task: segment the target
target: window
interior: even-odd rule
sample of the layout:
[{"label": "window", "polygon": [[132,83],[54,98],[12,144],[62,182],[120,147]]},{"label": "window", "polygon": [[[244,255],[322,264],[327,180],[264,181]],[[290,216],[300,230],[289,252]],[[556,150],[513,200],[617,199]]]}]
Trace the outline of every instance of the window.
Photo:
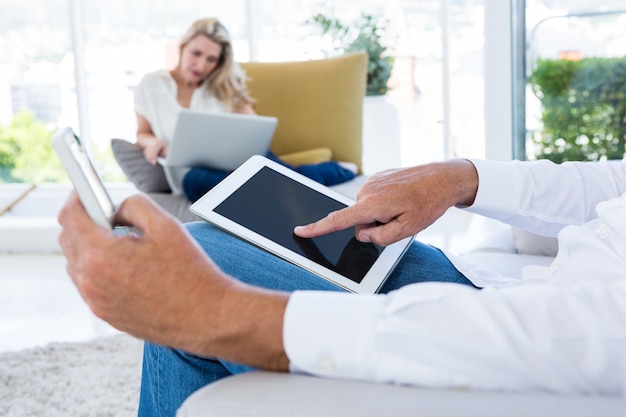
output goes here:
[{"label": "window", "polygon": [[[398,120],[398,143],[386,143],[387,150],[397,148],[403,166],[455,156],[480,156],[484,155],[483,90],[482,60],[484,0],[455,0],[331,2],[322,3],[318,0],[243,0],[199,3],[191,0],[138,1],[106,0],[32,0],[16,4],[7,0],[0,0],[2,8],[0,42],[5,53],[0,58],[0,101],[0,135],[6,136],[11,122],[36,124],[29,139],[10,142],[0,138],[0,182],[38,182],[67,180],[49,145],[49,136],[57,127],[71,125],[90,145],[90,151],[106,181],[123,181],[124,177],[113,160],[108,140],[115,137],[134,139],[136,125],[132,97],[133,89],[143,74],[170,65],[174,59],[178,39],[193,20],[205,16],[217,16],[226,24],[234,40],[236,59],[270,61],[320,58],[324,56],[319,32],[306,21],[320,11],[350,21],[363,13],[379,13],[388,23],[387,38],[395,63],[388,100],[394,106]],[[45,149],[43,155],[31,149]]]},{"label": "window", "polygon": [[0,56],[0,182],[30,182],[55,181],[62,176],[58,162],[53,156],[49,140],[52,132],[60,120],[71,120],[72,112],[76,107],[73,97],[74,77],[71,53],[71,34],[65,0],[35,0],[17,3],[6,0],[0,0],[0,7],[3,11],[0,15],[0,48],[3,52]]},{"label": "window", "polygon": [[[397,147],[397,157],[391,162],[406,166],[456,156],[484,157],[484,97],[483,88],[484,0],[456,0],[392,1],[372,0],[365,2],[334,2],[302,1],[290,2],[275,0],[256,4],[258,19],[255,23],[258,36],[257,58],[261,61],[321,58],[319,32],[305,22],[317,13],[339,18],[344,22],[351,22],[358,18],[363,12],[378,15],[386,22],[385,41],[395,59],[390,90],[385,98],[394,109],[398,124],[397,129],[393,129],[393,118],[387,117],[386,131],[378,132],[377,139],[386,141],[380,146],[388,153]],[[367,169],[368,158],[381,160],[381,154],[368,152],[368,129],[376,128],[368,124],[367,103],[365,104],[364,161]]]},{"label": "window", "polygon": [[624,154],[624,138],[626,134],[626,99],[613,93],[626,87],[626,74],[623,69],[626,65],[626,45],[623,40],[623,28],[626,23],[626,1],[621,0],[593,2],[589,1],[527,0],[526,12],[527,65],[525,118],[526,135],[517,139],[525,141],[525,155],[527,159],[548,159],[558,162],[569,160],[598,160],[622,158]]}]

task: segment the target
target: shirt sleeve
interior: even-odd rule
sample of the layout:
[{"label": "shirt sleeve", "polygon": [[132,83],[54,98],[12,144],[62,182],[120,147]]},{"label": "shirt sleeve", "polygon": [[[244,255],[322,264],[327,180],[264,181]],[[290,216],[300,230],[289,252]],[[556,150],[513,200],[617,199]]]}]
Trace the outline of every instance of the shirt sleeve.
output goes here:
[{"label": "shirt sleeve", "polygon": [[293,372],[304,372],[320,376],[441,388],[538,391],[578,394],[621,394],[623,389],[626,353],[626,280],[619,280],[607,285],[590,282],[566,288],[545,282],[494,289],[479,290],[456,284],[434,283],[413,284],[386,295],[363,295],[317,292],[297,292],[292,295],[287,308],[284,325],[284,344]]},{"label": "shirt sleeve", "polygon": [[596,217],[595,207],[601,202],[620,196],[626,191],[626,159],[621,161],[595,162],[570,162],[557,165],[549,161],[501,162],[481,160],[472,160],[478,172],[479,178],[479,187],[474,204],[466,210],[505,222],[546,236],[556,236],[561,229],[568,225],[580,225]]},{"label": "shirt sleeve", "polygon": [[[284,316],[283,342],[293,371],[328,377],[414,385],[423,387],[554,392],[568,394],[623,395],[626,377],[626,296],[626,222],[626,196],[619,197],[626,185],[623,162],[601,163],[572,163],[564,167],[545,162],[528,164],[476,161],[480,184],[472,210],[516,224],[528,224],[545,231],[594,219],[582,226],[569,226],[563,250],[549,270],[550,279],[532,279],[499,288],[478,289],[450,283],[423,283],[409,285],[385,295],[357,295],[344,293],[296,292],[292,294]],[[531,199],[538,199],[539,209],[532,208]]]}]

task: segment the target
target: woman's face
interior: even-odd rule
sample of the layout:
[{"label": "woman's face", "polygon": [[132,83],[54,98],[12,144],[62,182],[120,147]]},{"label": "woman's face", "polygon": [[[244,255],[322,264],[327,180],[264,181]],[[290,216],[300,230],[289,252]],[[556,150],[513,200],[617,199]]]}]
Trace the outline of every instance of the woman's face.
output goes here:
[{"label": "woman's face", "polygon": [[189,41],[181,51],[180,74],[184,82],[192,84],[198,84],[210,74],[216,67],[222,52],[221,45],[213,41],[204,35],[197,35]]}]

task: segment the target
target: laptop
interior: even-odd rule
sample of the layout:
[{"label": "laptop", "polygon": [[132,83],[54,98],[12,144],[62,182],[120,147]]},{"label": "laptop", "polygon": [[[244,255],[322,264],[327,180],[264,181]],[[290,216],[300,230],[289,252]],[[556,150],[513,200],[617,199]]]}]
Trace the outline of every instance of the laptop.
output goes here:
[{"label": "laptop", "polygon": [[168,147],[167,157],[159,159],[159,163],[165,167],[203,167],[212,168],[232,172],[253,155],[265,155],[269,149],[277,124],[277,118],[273,117],[227,113],[212,113],[183,109],[178,115],[173,138]]},{"label": "laptop", "polygon": [[191,167],[202,167],[219,169],[223,171],[231,172],[236,169],[253,155],[265,155],[269,149],[279,120],[275,117],[228,113],[210,113],[184,109],[179,112],[174,131],[174,136],[167,150],[167,157],[157,159],[162,167],[173,194],[183,194],[181,184],[184,177]]}]

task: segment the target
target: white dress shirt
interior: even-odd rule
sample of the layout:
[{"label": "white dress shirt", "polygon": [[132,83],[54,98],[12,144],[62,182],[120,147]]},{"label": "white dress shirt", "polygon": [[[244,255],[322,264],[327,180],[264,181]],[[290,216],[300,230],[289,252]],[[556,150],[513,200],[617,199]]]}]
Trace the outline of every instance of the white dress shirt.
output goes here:
[{"label": "white dress shirt", "polygon": [[483,290],[455,284],[437,283],[412,284],[386,295],[359,295],[319,292],[295,292],[289,301],[284,322],[284,345],[293,370],[327,377],[357,379],[432,387],[537,391],[565,393],[623,395],[626,379],[626,160],[601,163],[569,163],[556,165],[546,161],[528,162],[498,162],[473,160],[479,174],[479,188],[475,202],[469,210],[545,235],[559,237],[559,252],[551,267],[527,267],[520,280],[505,277],[450,256],[455,266]]}]

